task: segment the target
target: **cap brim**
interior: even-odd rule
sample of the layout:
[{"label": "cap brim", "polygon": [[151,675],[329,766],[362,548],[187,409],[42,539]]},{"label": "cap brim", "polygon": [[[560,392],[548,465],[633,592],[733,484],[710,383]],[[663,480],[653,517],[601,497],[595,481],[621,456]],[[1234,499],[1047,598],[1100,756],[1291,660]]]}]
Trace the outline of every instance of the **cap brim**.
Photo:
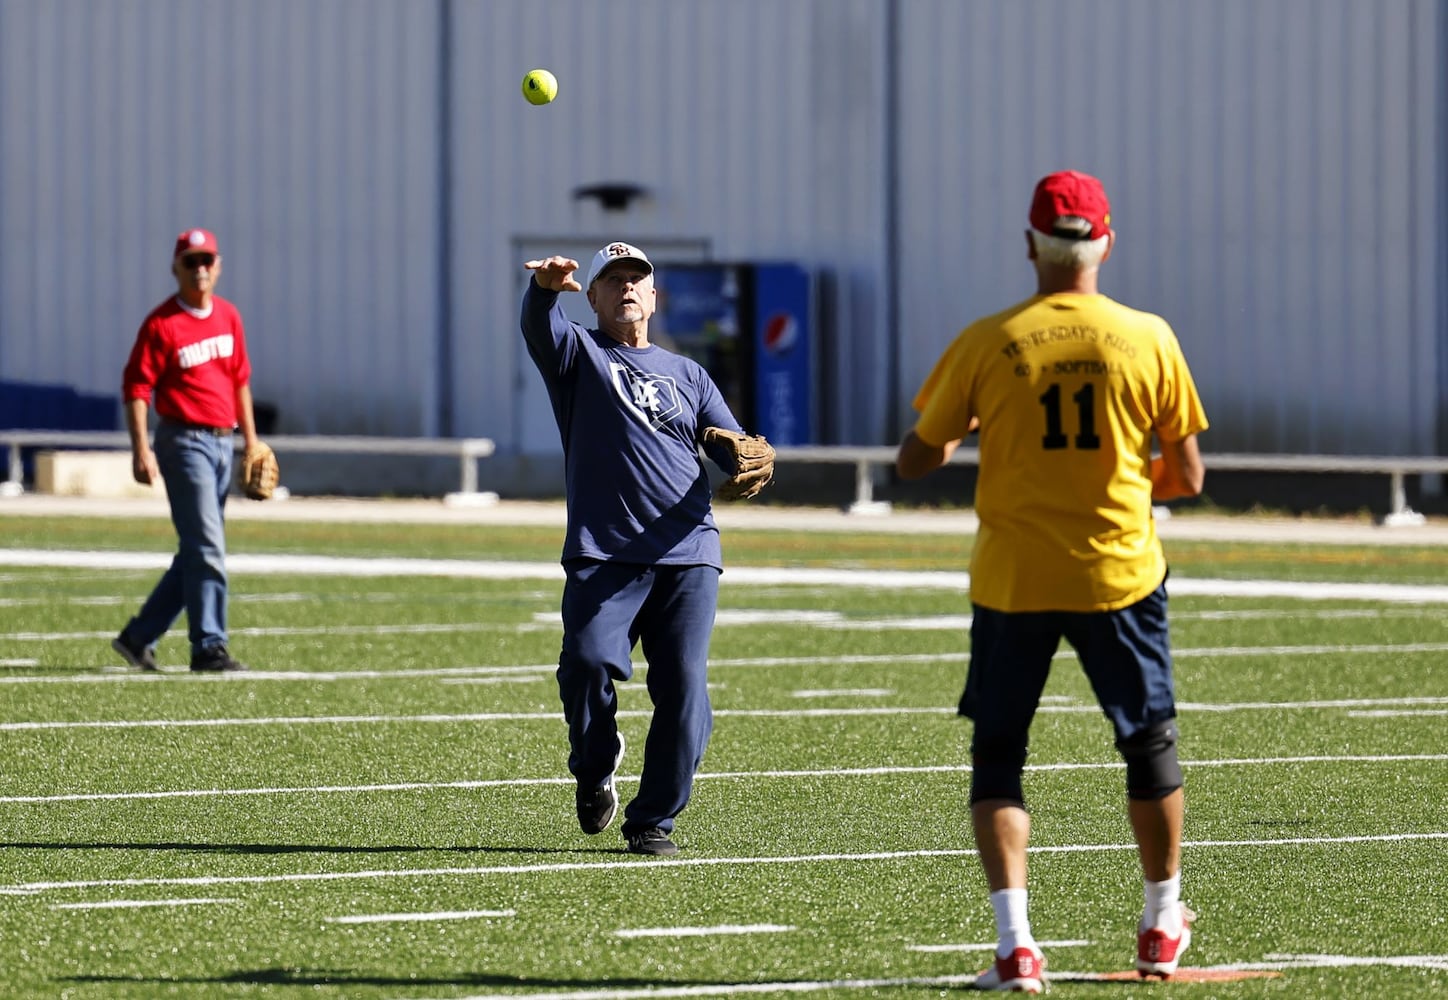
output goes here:
[{"label": "cap brim", "polygon": [[616,266],[625,263],[632,263],[643,268],[646,274],[654,273],[654,268],[649,260],[631,256],[624,256],[611,259],[592,276],[589,281],[590,285]]}]

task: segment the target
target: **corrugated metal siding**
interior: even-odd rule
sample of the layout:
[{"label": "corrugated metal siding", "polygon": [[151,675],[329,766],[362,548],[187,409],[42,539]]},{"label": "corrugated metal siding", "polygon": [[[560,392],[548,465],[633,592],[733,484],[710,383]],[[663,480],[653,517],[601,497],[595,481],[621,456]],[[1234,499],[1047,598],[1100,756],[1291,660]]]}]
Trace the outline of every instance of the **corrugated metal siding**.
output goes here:
[{"label": "corrugated metal siding", "polygon": [[1423,236],[1437,217],[1442,175],[1434,120],[1442,33],[1431,0],[1366,4],[1350,0],[1218,0],[1212,3],[1106,0],[1081,5],[1042,0],[992,4],[937,1],[906,4],[901,65],[929,67],[947,99],[909,102],[904,129],[911,154],[902,185],[904,242],[924,259],[954,262],[950,285],[933,295],[924,276],[905,277],[901,328],[907,403],[940,346],[973,316],[993,311],[1034,290],[1021,235],[1031,188],[1038,176],[1066,166],[1101,175],[1112,197],[1119,245],[1102,273],[1103,291],[1170,319],[1194,368],[1214,425],[1203,446],[1216,450],[1412,454],[1436,450],[1434,372],[1443,320],[1435,315],[1434,254]]},{"label": "corrugated metal siding", "polygon": [[[556,439],[546,407],[530,406],[521,414],[498,404],[516,394],[536,391],[537,376],[523,353],[515,313],[523,272],[511,249],[517,242],[602,243],[624,237],[648,249],[652,239],[697,241],[709,246],[712,259],[789,259],[840,273],[849,308],[840,309],[831,342],[858,346],[833,351],[829,384],[862,413],[884,410],[882,262],[881,21],[883,8],[876,0],[687,2],[645,0],[624,6],[580,0],[539,5],[468,3],[455,8],[456,37],[485,48],[487,57],[458,58],[454,78],[459,99],[455,209],[468,272],[456,282],[457,371],[467,380],[456,400],[461,424],[507,444],[538,437],[517,420],[547,421],[542,437]],[[648,197],[617,213],[572,196],[577,187],[624,180],[647,188]],[[560,96],[551,106],[532,108],[517,93],[522,75],[533,66],[549,66],[560,80]]]},{"label": "corrugated metal siding", "polygon": [[202,224],[218,233],[226,265],[219,291],[239,304],[247,324],[257,398],[278,402],[288,431],[416,434],[430,431],[436,298],[436,6],[380,0],[165,0],[0,3],[0,209],[0,371],[7,377],[70,382],[87,391],[116,391],[125,358],[143,315],[175,288],[168,270],[171,242],[181,229]]},{"label": "corrugated metal siding", "polygon": [[[704,247],[713,259],[795,259],[822,275],[824,424],[830,441],[890,443],[909,422],[908,400],[944,342],[968,320],[1031,291],[1021,238],[1030,186],[1042,172],[1069,165],[1101,174],[1113,196],[1121,242],[1103,277],[1109,294],[1168,317],[1179,332],[1213,416],[1210,450],[1433,452],[1448,386],[1443,295],[1443,16],[1435,0],[1214,0],[795,0],[497,3],[486,0],[0,0],[0,375],[111,391],[140,317],[172,288],[164,261],[174,232],[199,222],[219,231],[227,260],[222,291],[242,307],[254,349],[257,397],[278,402],[287,432],[490,435],[507,447],[537,415],[518,403],[537,379],[521,357],[516,325],[522,246],[597,244],[621,235],[646,246]],[[650,196],[620,213],[572,197],[575,187],[613,179],[643,184]],[[534,109],[517,92],[524,70],[550,66],[562,81],[559,101]]]}]

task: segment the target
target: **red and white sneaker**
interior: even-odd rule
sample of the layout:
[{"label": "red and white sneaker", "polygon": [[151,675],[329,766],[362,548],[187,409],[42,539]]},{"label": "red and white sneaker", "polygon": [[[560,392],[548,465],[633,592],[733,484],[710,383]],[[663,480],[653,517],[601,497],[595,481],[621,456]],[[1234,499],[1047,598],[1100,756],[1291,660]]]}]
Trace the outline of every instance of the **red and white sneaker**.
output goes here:
[{"label": "red and white sneaker", "polygon": [[1169,980],[1176,972],[1180,958],[1190,945],[1192,924],[1197,916],[1194,912],[1182,905],[1182,929],[1178,937],[1169,937],[1166,932],[1159,928],[1140,930],[1138,934],[1138,953],[1136,963],[1136,971],[1142,978],[1154,976]]},{"label": "red and white sneaker", "polygon": [[972,985],[977,990],[1038,994],[1043,991],[1043,970],[1046,963],[1041,952],[1033,948],[1018,947],[1006,958],[996,957],[994,965],[979,974]]}]

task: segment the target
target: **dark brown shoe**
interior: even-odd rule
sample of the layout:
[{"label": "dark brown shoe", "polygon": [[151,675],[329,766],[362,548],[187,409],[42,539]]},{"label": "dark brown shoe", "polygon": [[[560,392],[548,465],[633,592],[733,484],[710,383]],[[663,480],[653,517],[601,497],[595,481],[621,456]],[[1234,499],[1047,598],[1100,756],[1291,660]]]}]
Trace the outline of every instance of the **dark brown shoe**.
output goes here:
[{"label": "dark brown shoe", "polygon": [[237,672],[249,670],[247,665],[232,658],[224,644],[205,649],[199,654],[193,655],[190,666],[192,672],[214,673],[219,672]]},{"label": "dark brown shoe", "polygon": [[130,665],[146,671],[157,671],[158,667],[153,646],[147,646],[133,640],[129,634],[123,630],[111,643],[113,649]]},{"label": "dark brown shoe", "polygon": [[655,827],[627,837],[628,849],[631,853],[655,856],[672,856],[678,853],[679,849],[666,832],[659,828]]}]

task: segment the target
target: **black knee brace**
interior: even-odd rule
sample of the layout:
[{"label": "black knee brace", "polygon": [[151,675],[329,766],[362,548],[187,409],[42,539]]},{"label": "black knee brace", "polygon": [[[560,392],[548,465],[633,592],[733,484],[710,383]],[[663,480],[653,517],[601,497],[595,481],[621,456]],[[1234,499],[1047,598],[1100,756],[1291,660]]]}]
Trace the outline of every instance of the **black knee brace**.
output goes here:
[{"label": "black knee brace", "polygon": [[1007,800],[1024,806],[1022,773],[1027,755],[1026,742],[994,741],[982,741],[978,739],[972,742],[972,771],[970,800],[971,804],[984,800],[997,799]]},{"label": "black knee brace", "polygon": [[1128,739],[1117,739],[1116,746],[1125,760],[1127,771],[1127,793],[1129,798],[1139,800],[1153,800],[1163,798],[1184,785],[1177,754],[1178,731],[1173,720],[1166,720],[1146,728]]}]

